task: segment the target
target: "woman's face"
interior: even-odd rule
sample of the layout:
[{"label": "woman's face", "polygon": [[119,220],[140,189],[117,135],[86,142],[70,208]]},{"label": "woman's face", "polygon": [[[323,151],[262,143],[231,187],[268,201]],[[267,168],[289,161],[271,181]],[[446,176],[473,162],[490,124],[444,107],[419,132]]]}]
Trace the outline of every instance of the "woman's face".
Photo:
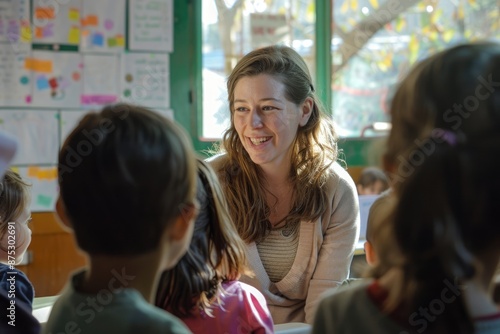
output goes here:
[{"label": "woman's face", "polygon": [[234,126],[245,149],[254,163],[264,167],[283,167],[290,163],[291,146],[297,134],[298,128],[306,124],[310,116],[313,105],[313,98],[308,98],[301,105],[297,105],[285,98],[285,85],[271,75],[265,74],[243,77],[237,83],[234,90]]},{"label": "woman's face", "polygon": [[[1,245],[1,261],[6,263],[10,260],[14,260],[16,264],[19,264],[22,260],[27,249],[31,242],[32,233],[29,224],[31,220],[31,211],[26,207],[17,218],[12,222],[6,222],[7,228],[0,241]],[[15,246],[15,249],[8,246]]]}]

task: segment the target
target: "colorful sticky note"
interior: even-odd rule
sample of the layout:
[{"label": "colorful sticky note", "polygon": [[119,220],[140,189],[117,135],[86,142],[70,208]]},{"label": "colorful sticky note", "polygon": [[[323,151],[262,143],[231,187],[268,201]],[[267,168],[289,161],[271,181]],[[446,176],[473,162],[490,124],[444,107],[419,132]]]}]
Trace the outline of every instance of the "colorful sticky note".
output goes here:
[{"label": "colorful sticky note", "polygon": [[21,42],[29,43],[31,40],[32,39],[31,30],[29,26],[22,26],[21,29],[21,37],[20,35]]},{"label": "colorful sticky note", "polygon": [[94,33],[92,36],[91,40],[91,44],[93,45],[100,46],[104,46],[104,38],[103,34],[99,33]]},{"label": "colorful sticky note", "polygon": [[47,89],[50,87],[47,78],[44,76],[38,76],[36,79],[36,86],[38,90],[42,90]]},{"label": "colorful sticky note", "polygon": [[97,15],[89,15],[83,19],[81,23],[82,23],[83,26],[98,26],[98,19]]},{"label": "colorful sticky note", "polygon": [[107,39],[108,48],[109,47],[113,47],[117,45],[117,43],[116,38],[111,38],[113,37]]},{"label": "colorful sticky note", "polygon": [[52,61],[50,60],[45,60],[33,58],[26,58],[25,61],[25,69],[33,71],[48,73],[52,73],[52,67],[53,69]]},{"label": "colorful sticky note", "polygon": [[123,35],[117,35],[116,38],[116,42],[117,46],[123,47],[125,44],[125,40]]},{"label": "colorful sticky note", "polygon": [[69,20],[74,21],[78,21],[80,18],[80,10],[79,12],[78,8],[70,8],[68,14],[68,16]]},{"label": "colorful sticky note", "polygon": [[114,22],[110,19],[106,19],[104,23],[104,26],[106,30],[110,30],[113,29],[114,25]]},{"label": "colorful sticky note", "polygon": [[53,201],[51,197],[45,195],[39,194],[37,197],[37,205],[39,205],[45,207],[49,207],[51,206]]},{"label": "colorful sticky note", "polygon": [[35,37],[39,39],[43,38],[43,27],[37,27],[39,26],[35,27]]},{"label": "colorful sticky note", "polygon": [[53,27],[54,27],[54,23],[49,23],[44,26],[46,27],[43,27],[43,37],[50,37],[54,36]]},{"label": "colorful sticky note", "polygon": [[40,167],[33,166],[32,167],[28,167],[27,176],[29,177],[36,178],[38,176],[39,168]]},{"label": "colorful sticky note", "polygon": [[54,78],[49,79],[48,84],[49,82],[49,84],[52,89],[56,89],[58,87],[58,83],[57,79],[53,77]]},{"label": "colorful sticky note", "polygon": [[72,26],[69,31],[68,34],[68,42],[72,44],[78,44],[80,39],[80,30],[78,27],[74,26]]},{"label": "colorful sticky note", "polygon": [[35,18],[40,19],[54,19],[55,17],[55,11],[53,7],[37,7],[35,10]]},{"label": "colorful sticky note", "polygon": [[38,172],[38,178],[41,180],[53,180],[57,178],[57,168],[41,168]]}]

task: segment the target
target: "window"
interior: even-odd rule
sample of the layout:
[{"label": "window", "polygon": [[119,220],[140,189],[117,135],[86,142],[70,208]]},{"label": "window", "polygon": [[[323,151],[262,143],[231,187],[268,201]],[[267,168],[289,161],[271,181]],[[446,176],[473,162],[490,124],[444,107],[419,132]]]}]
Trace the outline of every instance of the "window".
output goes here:
[{"label": "window", "polygon": [[226,78],[238,60],[244,55],[253,49],[269,45],[281,43],[294,47],[305,59],[311,71],[314,69],[314,35],[315,12],[313,0],[245,0],[241,1],[229,0],[208,0],[202,2],[202,43],[203,117],[202,137],[208,139],[220,138],[229,123],[229,110],[227,102]]},{"label": "window", "polygon": [[[226,78],[237,61],[245,54],[254,48],[272,44],[281,43],[292,46],[305,58],[314,78],[326,72],[330,73],[325,87],[331,86],[323,100],[331,109],[339,134],[344,137],[374,136],[381,135],[376,129],[387,129],[373,125],[388,121],[388,105],[397,83],[415,62],[449,46],[466,41],[484,39],[500,39],[500,8],[497,0],[355,0],[202,0],[202,51],[203,109],[201,137],[205,139],[219,139],[229,122],[229,110],[227,105]],[[331,36],[329,66],[323,62],[316,63],[318,51],[326,46],[316,44],[317,36]],[[317,23],[324,8],[331,8],[333,20]]]},{"label": "window", "polygon": [[[398,82],[415,62],[447,47],[470,40],[487,39],[499,39],[500,12],[497,0],[432,0],[418,1],[374,0],[336,0],[333,12],[334,24],[332,44],[332,98],[333,114],[338,126],[340,134],[344,136],[358,136],[364,133],[375,135],[376,132],[364,130],[372,129],[375,122],[388,122],[388,106],[393,92]],[[369,35],[372,28],[380,26],[370,39],[364,39],[362,35]],[[355,53],[351,56],[345,45],[354,49]]]}]

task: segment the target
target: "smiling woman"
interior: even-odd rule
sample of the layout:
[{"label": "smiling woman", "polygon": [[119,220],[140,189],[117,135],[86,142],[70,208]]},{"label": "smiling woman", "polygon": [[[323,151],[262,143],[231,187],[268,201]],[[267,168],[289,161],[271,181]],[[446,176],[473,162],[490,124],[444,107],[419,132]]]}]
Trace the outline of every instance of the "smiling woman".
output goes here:
[{"label": "smiling woman", "polygon": [[337,162],[336,134],[316,96],[309,71],[303,59],[293,49],[283,46],[270,46],[252,51],[240,60],[228,78],[228,89],[231,123],[222,140],[223,153],[211,161],[219,176],[229,203],[230,212],[240,234],[247,244],[250,263],[256,277],[242,277],[242,280],[260,289],[265,295],[275,324],[294,322],[312,322],[319,295],[329,288],[337,286],[347,277],[359,230],[358,202],[354,183],[347,173]]}]

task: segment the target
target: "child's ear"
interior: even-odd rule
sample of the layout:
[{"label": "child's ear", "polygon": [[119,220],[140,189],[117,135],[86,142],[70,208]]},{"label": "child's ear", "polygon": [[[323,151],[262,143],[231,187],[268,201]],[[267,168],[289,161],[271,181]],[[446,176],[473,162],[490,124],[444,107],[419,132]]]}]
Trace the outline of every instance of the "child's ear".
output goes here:
[{"label": "child's ear", "polygon": [[175,220],[174,224],[170,227],[169,232],[170,239],[177,241],[182,240],[185,236],[185,234],[191,230],[191,225],[195,223],[193,221],[196,214],[196,205],[186,205],[182,210],[181,208],[181,213]]},{"label": "child's ear", "polygon": [[368,264],[368,265],[372,266],[376,264],[377,260],[377,258],[374,250],[372,244],[368,241],[367,240],[364,244],[364,248],[365,252],[366,260]]},{"label": "child's ear", "polygon": [[60,196],[58,196],[58,198],[56,202],[56,217],[57,217],[60,224],[63,228],[72,232],[72,226],[70,221],[67,216],[65,207],[63,202]]}]

